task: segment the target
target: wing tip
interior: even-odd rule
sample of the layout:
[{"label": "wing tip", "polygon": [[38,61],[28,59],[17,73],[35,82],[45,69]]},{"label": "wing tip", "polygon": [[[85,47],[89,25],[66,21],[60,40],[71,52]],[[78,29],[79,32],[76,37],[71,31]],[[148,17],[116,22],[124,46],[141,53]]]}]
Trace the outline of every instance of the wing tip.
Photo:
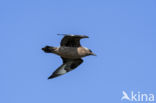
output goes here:
[{"label": "wing tip", "polygon": [[58,77],[56,76],[52,75],[48,77],[48,81],[50,79],[56,78],[54,77]]},{"label": "wing tip", "polygon": [[51,79],[55,78],[61,75],[56,75],[54,74],[50,76],[49,75],[48,80]]},{"label": "wing tip", "polygon": [[48,77],[48,80],[55,78],[56,77]]},{"label": "wing tip", "polygon": [[70,36],[76,36],[84,38],[89,38],[89,36],[83,35],[70,34],[57,34],[57,35]]}]

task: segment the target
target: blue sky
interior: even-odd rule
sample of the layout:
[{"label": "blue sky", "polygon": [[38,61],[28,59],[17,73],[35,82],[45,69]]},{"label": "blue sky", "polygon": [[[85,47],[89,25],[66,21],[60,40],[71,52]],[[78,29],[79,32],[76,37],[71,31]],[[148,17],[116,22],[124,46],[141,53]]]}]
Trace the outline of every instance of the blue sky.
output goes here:
[{"label": "blue sky", "polygon": [[[152,93],[156,95],[156,88],[155,84],[156,72],[156,15],[156,0],[76,0],[24,0],[4,0],[0,2],[0,45],[1,49],[0,54],[1,55],[0,62],[0,79],[1,83],[0,88],[0,103],[122,103],[121,99],[123,90],[130,93],[131,91],[145,93]],[[57,78],[51,80],[47,80],[48,76],[62,63],[61,59],[57,56],[52,54],[46,54],[40,49],[46,45],[59,46],[59,43],[62,37],[55,34],[59,33],[83,34],[88,36],[91,38],[82,40],[82,45],[91,49],[98,55],[96,57],[92,56],[84,58],[85,62],[72,72]]]}]

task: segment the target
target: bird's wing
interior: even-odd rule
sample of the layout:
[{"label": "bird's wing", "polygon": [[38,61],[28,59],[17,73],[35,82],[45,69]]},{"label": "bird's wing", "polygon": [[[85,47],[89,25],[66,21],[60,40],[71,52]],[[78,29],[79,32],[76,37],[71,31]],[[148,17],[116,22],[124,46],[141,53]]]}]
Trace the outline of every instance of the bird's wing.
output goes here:
[{"label": "bird's wing", "polygon": [[88,36],[82,35],[77,35],[63,34],[57,34],[60,35],[64,35],[64,38],[62,39],[60,45],[61,43],[61,46],[73,47],[77,47],[81,46],[80,41],[80,39],[85,38],[90,38]]},{"label": "bird's wing", "polygon": [[51,79],[57,77],[66,73],[74,69],[80,65],[83,61],[82,59],[70,59],[62,58],[63,62],[63,64],[57,69],[53,72],[51,76],[50,75],[48,79]]}]

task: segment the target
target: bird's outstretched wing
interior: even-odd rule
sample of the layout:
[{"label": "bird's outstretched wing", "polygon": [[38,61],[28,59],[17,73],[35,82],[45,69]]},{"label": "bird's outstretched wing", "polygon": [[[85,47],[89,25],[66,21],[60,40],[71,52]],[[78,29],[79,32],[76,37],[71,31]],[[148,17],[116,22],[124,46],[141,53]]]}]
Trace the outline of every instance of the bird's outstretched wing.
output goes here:
[{"label": "bird's outstretched wing", "polygon": [[82,35],[78,35],[64,34],[57,34],[60,35],[64,35],[64,38],[62,39],[60,44],[62,45],[60,46],[73,47],[77,47],[81,46],[80,41],[80,39],[85,38],[90,38],[88,36]]},{"label": "bird's outstretched wing", "polygon": [[70,59],[62,58],[63,62],[63,64],[57,69],[53,72],[51,76],[48,77],[48,79],[51,79],[57,77],[66,73],[74,69],[82,63],[84,61],[81,59]]}]

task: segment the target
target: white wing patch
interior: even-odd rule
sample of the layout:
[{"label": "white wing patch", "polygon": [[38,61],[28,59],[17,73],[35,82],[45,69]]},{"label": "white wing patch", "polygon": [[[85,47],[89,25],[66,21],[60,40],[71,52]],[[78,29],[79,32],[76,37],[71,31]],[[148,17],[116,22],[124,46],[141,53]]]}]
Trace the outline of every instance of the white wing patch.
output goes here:
[{"label": "white wing patch", "polygon": [[61,75],[66,73],[68,71],[65,70],[66,64],[62,66],[57,73],[58,74],[60,74]]}]

